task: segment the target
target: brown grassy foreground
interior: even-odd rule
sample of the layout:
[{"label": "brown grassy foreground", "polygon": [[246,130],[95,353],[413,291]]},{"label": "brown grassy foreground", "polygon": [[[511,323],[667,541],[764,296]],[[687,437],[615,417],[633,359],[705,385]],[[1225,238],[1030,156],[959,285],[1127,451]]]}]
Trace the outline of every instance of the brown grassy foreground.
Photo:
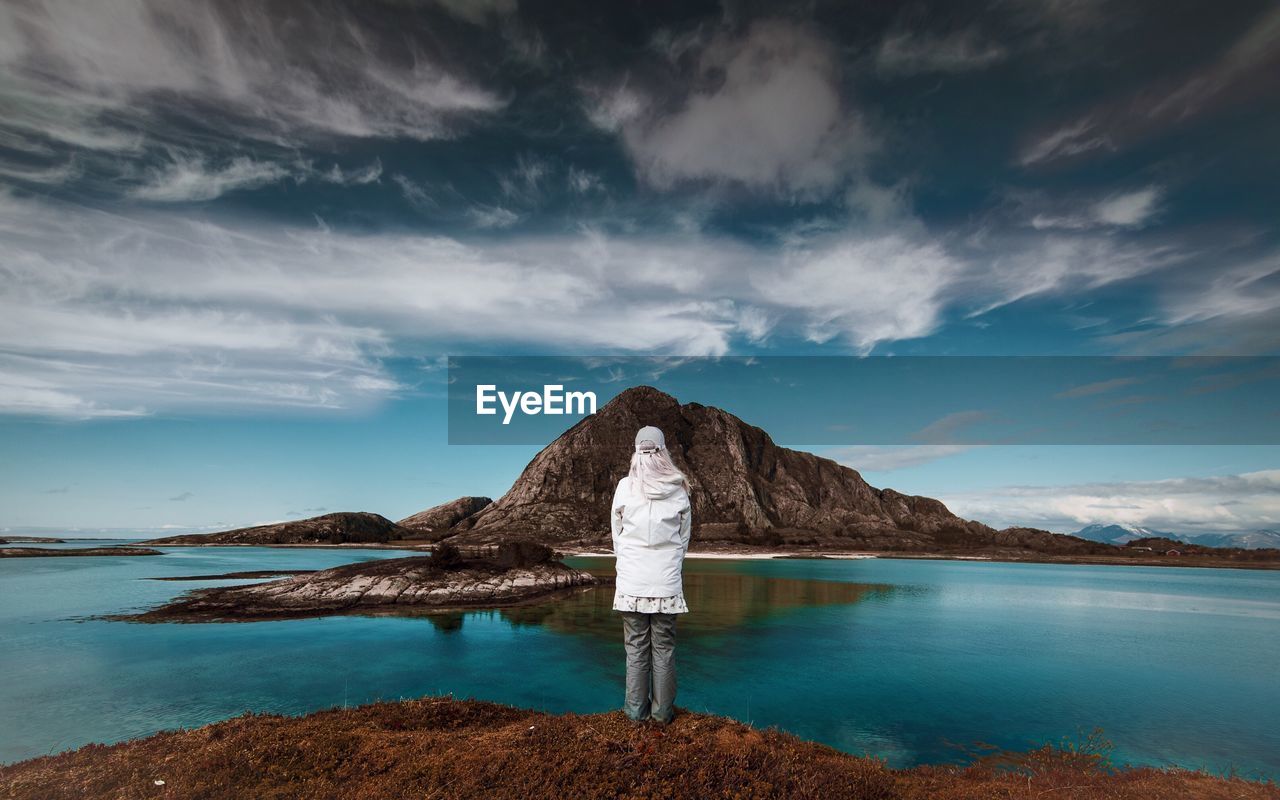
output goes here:
[{"label": "brown grassy foreground", "polygon": [[719,717],[682,713],[669,727],[633,726],[618,712],[593,715],[552,715],[482,702],[431,698],[320,712],[299,718],[254,714],[192,730],[165,733],[113,746],[92,745],[70,752],[0,767],[0,796],[8,798],[233,798],[419,798],[717,798],[1188,798],[1280,798],[1277,786],[1182,771],[1139,769],[1109,772],[1093,756],[1046,749],[1013,757],[1014,770],[988,762],[969,767],[925,767],[899,771],[773,730],[760,730]]}]

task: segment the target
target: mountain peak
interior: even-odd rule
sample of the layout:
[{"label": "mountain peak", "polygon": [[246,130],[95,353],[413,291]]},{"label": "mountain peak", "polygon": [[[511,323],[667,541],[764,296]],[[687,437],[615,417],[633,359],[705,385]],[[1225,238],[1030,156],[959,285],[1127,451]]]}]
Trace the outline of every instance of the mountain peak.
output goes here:
[{"label": "mountain peak", "polygon": [[689,477],[697,540],[753,541],[787,532],[806,539],[831,538],[849,546],[892,548],[930,543],[934,534],[945,530],[958,537],[990,536],[991,528],[956,517],[939,501],[870,487],[855,470],[818,456],[777,446],[766,432],[721,409],[694,403],[685,404],[650,385],[625,389],[593,415],[584,418],[549,445],[531,461],[508,493],[455,527],[463,541],[498,541],[516,535],[555,542],[576,541],[598,543],[608,540],[608,507],[617,482],[627,471],[637,429],[650,424],[663,430],[672,460]]},{"label": "mountain peak", "polygon": [[647,385],[639,385],[625,389],[608,402],[605,407],[615,404],[626,405],[634,405],[655,402],[665,404],[679,405],[679,401],[671,395],[655,387]]},{"label": "mountain peak", "polygon": [[620,414],[642,419],[649,417],[659,419],[670,415],[681,407],[681,403],[675,397],[652,386],[642,385],[625,389],[606,403],[596,414],[607,416]]}]

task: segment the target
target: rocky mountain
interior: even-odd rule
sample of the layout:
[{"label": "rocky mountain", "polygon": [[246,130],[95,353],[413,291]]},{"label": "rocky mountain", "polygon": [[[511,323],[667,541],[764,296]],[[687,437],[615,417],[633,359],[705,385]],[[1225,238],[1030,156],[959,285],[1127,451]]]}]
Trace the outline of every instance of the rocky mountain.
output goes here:
[{"label": "rocky mountain", "polygon": [[1107,546],[1033,529],[1018,528],[1000,532],[980,523],[959,518],[938,500],[872,487],[853,469],[815,455],[778,446],[767,433],[718,408],[680,401],[650,386],[630,388],[564,433],[535,457],[504,496],[458,524],[449,540],[472,543],[501,541],[514,536],[554,543],[572,542],[602,544],[608,541],[608,508],[617,480],[627,471],[636,429],[651,424],[663,429],[672,458],[691,480],[695,540],[777,545],[784,544],[834,545],[880,550],[990,547],[1043,548],[1059,552],[1106,551]]},{"label": "rocky mountain", "polygon": [[493,502],[490,497],[466,496],[422,511],[400,520],[397,524],[415,532],[415,538],[435,538],[432,534],[444,533],[489,505]]},{"label": "rocky mountain", "polygon": [[414,531],[399,525],[378,514],[366,512],[338,512],[301,520],[238,529],[208,534],[190,534],[148,540],[142,544],[156,545],[305,544],[382,543],[415,535]]}]

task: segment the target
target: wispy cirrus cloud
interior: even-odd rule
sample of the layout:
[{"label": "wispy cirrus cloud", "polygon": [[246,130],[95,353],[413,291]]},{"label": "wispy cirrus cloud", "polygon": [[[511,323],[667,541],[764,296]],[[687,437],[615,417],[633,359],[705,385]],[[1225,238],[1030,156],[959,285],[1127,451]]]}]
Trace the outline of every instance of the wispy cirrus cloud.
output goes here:
[{"label": "wispy cirrus cloud", "polygon": [[290,174],[288,169],[276,163],[260,161],[243,156],[232,159],[222,167],[211,167],[201,158],[176,159],[163,167],[153,168],[143,183],[130,189],[127,195],[135,199],[164,202],[211,200],[230,191],[256,188],[279,181]]},{"label": "wispy cirrus cloud", "polygon": [[1121,229],[1137,229],[1152,223],[1158,215],[1164,190],[1161,186],[1152,185],[1137,189],[1114,193],[1103,197],[1082,202],[1080,198],[1064,197],[1051,201],[1052,208],[1034,214],[1030,220],[1030,226],[1038,230],[1052,230],[1057,229],[1076,230],[1105,227]]},{"label": "wispy cirrus cloud", "polygon": [[385,35],[355,11],[332,5],[299,5],[284,16],[259,3],[236,0],[216,4],[191,0],[105,0],[85,5],[45,0],[24,0],[0,8],[0,64],[7,74],[0,90],[7,112],[0,124],[0,135],[42,138],[91,150],[134,152],[153,134],[165,140],[182,135],[181,128],[151,113],[160,100],[170,112],[199,107],[206,112],[190,119],[268,141],[314,136],[438,138],[453,135],[466,120],[502,109],[506,98],[466,77],[441,54],[424,52],[406,39]]},{"label": "wispy cirrus cloud", "polygon": [[930,463],[974,450],[974,445],[931,444],[927,445],[899,446],[857,445],[834,448],[822,451],[820,455],[860,471],[869,472],[889,472]]},{"label": "wispy cirrus cloud", "polygon": [[1007,48],[985,37],[975,28],[971,27],[943,34],[935,34],[901,29],[885,36],[876,51],[875,64],[878,73],[887,76],[904,76],[937,73],[957,73],[979,70],[1003,61],[1010,55]]},{"label": "wispy cirrus cloud", "polygon": [[1131,386],[1140,382],[1140,378],[1132,377],[1124,377],[1074,386],[1055,395],[1058,398],[1073,398],[1088,397],[1111,392],[1117,389]]},{"label": "wispy cirrus cloud", "polygon": [[1267,97],[1276,88],[1275,69],[1280,62],[1280,9],[1270,8],[1259,15],[1222,53],[1173,80],[1162,78],[1132,95],[1108,100],[1032,138],[1022,149],[1017,161],[1023,166],[1032,166],[1103,150],[1118,150],[1138,140],[1176,128],[1189,120],[1219,108]]}]

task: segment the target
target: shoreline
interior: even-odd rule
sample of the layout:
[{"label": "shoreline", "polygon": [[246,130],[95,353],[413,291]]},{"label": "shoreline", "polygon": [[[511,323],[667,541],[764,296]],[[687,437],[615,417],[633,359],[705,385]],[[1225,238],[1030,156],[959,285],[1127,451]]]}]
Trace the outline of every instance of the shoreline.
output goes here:
[{"label": "shoreline", "polygon": [[[1178,556],[1060,556],[1029,551],[1025,553],[992,553],[884,551],[835,551],[827,552],[804,549],[782,549],[754,550],[736,544],[722,549],[690,550],[686,558],[716,560],[762,560],[777,559],[854,560],[871,559],[945,560],[968,562],[1070,564],[1102,566],[1138,566],[1240,569],[1268,571],[1280,570],[1280,561],[1241,561],[1194,555]],[[171,548],[260,547],[282,549],[362,549],[403,551],[407,553],[428,553],[437,542],[418,540],[404,540],[399,542],[301,543],[264,544],[260,543],[199,543],[146,545],[150,547]],[[614,555],[609,549],[562,548],[552,544],[553,548],[567,557],[597,557]],[[137,540],[139,544],[150,540]]]},{"label": "shoreline", "polygon": [[771,728],[763,729],[723,717],[679,709],[670,725],[633,724],[620,712],[555,714],[476,700],[430,697],[316,711],[298,717],[251,713],[200,727],[167,731],[111,745],[92,745],[0,766],[0,796],[46,800],[155,796],[176,797],[438,797],[512,800],[556,795],[591,800],[619,797],[705,798],[710,797],[864,798],[868,800],[978,800],[982,798],[1151,798],[1280,800],[1277,783],[1182,769],[1114,765],[1095,751],[1047,745],[1023,752],[997,751],[965,764],[929,764],[894,770],[876,758],[848,753]]},{"label": "shoreline", "polygon": [[[1031,553],[1025,554],[979,554],[890,551],[855,551],[827,553],[803,550],[790,551],[733,551],[688,551],[687,559],[754,560],[787,559],[792,560],[856,560],[873,559],[924,560],[993,563],[1017,563],[1107,566],[1123,566],[1244,569],[1267,571],[1280,570],[1280,561],[1241,562],[1191,556],[1158,558],[1097,556],[1056,556]],[[612,557],[612,550],[561,550],[566,557]]]},{"label": "shoreline", "polygon": [[[759,560],[782,559],[811,559],[852,560],[869,559],[882,557],[873,553],[798,554],[781,551],[774,551],[755,553],[700,552],[690,551],[686,555],[686,559],[711,560]],[[584,551],[559,551],[566,557],[611,557],[615,554],[611,551]]]}]

